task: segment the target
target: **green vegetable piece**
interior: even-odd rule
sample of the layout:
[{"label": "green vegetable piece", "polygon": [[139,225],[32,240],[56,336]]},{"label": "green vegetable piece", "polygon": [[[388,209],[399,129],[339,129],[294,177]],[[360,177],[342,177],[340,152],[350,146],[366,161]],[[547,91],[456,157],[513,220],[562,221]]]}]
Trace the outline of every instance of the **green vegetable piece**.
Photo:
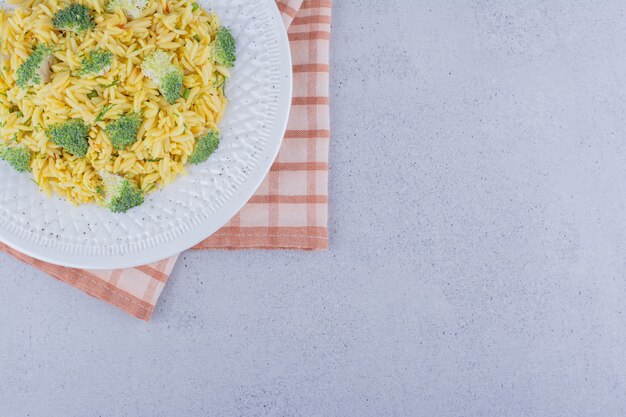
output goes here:
[{"label": "green vegetable piece", "polygon": [[80,158],[84,158],[89,148],[88,135],[90,128],[80,119],[72,119],[66,122],[53,125],[45,132],[50,142],[61,147],[70,153]]},{"label": "green vegetable piece", "polygon": [[50,66],[52,55],[52,49],[43,44],[35,46],[31,54],[23,64],[16,70],[16,83],[20,88],[25,89],[29,87],[42,84],[48,81],[50,76]]},{"label": "green vegetable piece", "polygon": [[98,94],[96,90],[92,90],[91,92],[87,94],[87,97],[90,99],[94,99],[92,98],[98,97]]},{"label": "green vegetable piece", "polygon": [[219,137],[218,132],[214,131],[210,131],[202,136],[198,138],[195,144],[194,149],[192,153],[189,158],[189,163],[194,164],[199,164],[205,162],[218,147],[220,141]]},{"label": "green vegetable piece", "polygon": [[82,77],[93,76],[102,76],[111,69],[113,57],[113,54],[109,51],[101,49],[97,49],[90,52],[82,59],[80,71],[78,71],[78,75]]},{"label": "green vegetable piece", "polygon": [[177,69],[167,73],[163,78],[160,89],[161,93],[170,104],[173,104],[177,99],[181,97],[181,91],[183,84],[183,72]]},{"label": "green vegetable piece", "polygon": [[109,0],[107,11],[112,12],[119,9],[123,11],[127,17],[131,18],[135,18],[139,17],[141,13],[148,5],[148,0]]},{"label": "green vegetable piece", "polygon": [[190,94],[191,90],[190,88],[186,88],[183,93],[182,96],[184,99],[188,99]]},{"label": "green vegetable piece", "polygon": [[176,66],[171,63],[172,56],[162,50],[158,50],[147,57],[141,65],[141,69],[145,76],[153,80],[158,87],[161,93],[170,104],[173,104],[177,99],[181,97],[181,93],[184,75],[182,69]]},{"label": "green vegetable piece", "polygon": [[134,183],[123,177],[107,173],[101,173],[104,186],[104,196],[105,194],[104,204],[108,209],[115,213],[123,213],[132,208],[142,204],[144,200],[143,193]]},{"label": "green vegetable piece", "polygon": [[99,83],[99,87],[100,86],[103,88],[107,88],[117,86],[119,82],[119,77],[116,75],[111,83],[107,85]]},{"label": "green vegetable piece", "polygon": [[218,30],[215,41],[214,50],[214,54],[216,62],[226,67],[232,67],[236,59],[236,43],[234,38],[228,28],[223,27]]},{"label": "green vegetable piece", "polygon": [[115,149],[120,150],[125,149],[137,141],[137,134],[142,122],[140,116],[136,113],[132,112],[125,115],[113,122],[108,124],[105,129],[110,141]]},{"label": "green vegetable piece", "polygon": [[192,5],[192,11],[195,11],[200,8],[200,6],[197,2],[193,2]]},{"label": "green vegetable piece", "polygon": [[54,16],[52,20],[53,24],[56,29],[68,31],[81,34],[95,27],[95,23],[92,15],[93,10],[81,4],[71,4],[71,5],[58,11]]},{"label": "green vegetable piece", "polygon": [[116,105],[112,104],[108,104],[104,106],[103,107],[101,111],[98,115],[94,121],[94,122],[98,122],[104,119],[104,117],[108,111],[109,111]]},{"label": "green vegetable piece", "polygon": [[0,145],[0,159],[1,159],[9,163],[16,171],[21,172],[25,172],[30,170],[30,163],[32,154],[22,143],[17,145]]}]

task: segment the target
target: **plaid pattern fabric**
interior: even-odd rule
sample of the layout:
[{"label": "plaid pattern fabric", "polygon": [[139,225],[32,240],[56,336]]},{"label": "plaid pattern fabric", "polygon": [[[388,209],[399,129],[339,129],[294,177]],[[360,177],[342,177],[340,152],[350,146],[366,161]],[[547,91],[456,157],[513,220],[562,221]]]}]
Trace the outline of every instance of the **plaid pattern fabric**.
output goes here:
[{"label": "plaid pattern fabric", "polygon": [[177,256],[152,264],[139,267],[120,270],[107,270],[93,271],[62,267],[37,260],[21,253],[6,245],[0,243],[1,250],[47,273],[52,276],[77,288],[96,298],[114,305],[126,312],[142,320],[149,320],[159,297],[178,257]]},{"label": "plaid pattern fabric", "polygon": [[278,0],[278,5],[288,30],[292,54],[294,79],[294,94],[289,122],[282,146],[277,158],[264,182],[242,210],[226,226],[198,245],[194,249],[245,249],[249,248],[318,250],[328,248],[327,222],[328,218],[328,158],[330,131],[329,110],[329,49],[331,14],[331,0]]},{"label": "plaid pattern fabric", "polygon": [[[294,79],[294,94],[290,119],[281,150],[265,181],[243,209],[224,227],[193,249],[245,249],[249,248],[318,250],[328,248],[327,222],[328,218],[328,150],[330,135],[329,108],[329,45],[332,0],[276,0],[288,31],[292,52]],[[173,268],[178,256],[149,265],[121,270],[92,271],[61,267],[36,260],[0,243],[1,250],[99,299],[109,303],[140,319],[149,320],[162,290]]]}]

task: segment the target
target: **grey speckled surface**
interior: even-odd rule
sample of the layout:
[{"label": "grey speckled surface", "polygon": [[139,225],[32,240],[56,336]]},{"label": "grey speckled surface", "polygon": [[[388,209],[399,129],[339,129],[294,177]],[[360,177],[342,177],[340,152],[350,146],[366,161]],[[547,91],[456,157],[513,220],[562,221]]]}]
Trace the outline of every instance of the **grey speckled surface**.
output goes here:
[{"label": "grey speckled surface", "polygon": [[331,220],[331,251],[324,253],[264,252],[192,252],[181,258],[151,324],[139,322],[5,256],[0,257],[0,416],[238,416],[623,416],[626,384],[626,45],[626,3],[622,1],[528,0],[420,1],[336,0],[333,42]]}]

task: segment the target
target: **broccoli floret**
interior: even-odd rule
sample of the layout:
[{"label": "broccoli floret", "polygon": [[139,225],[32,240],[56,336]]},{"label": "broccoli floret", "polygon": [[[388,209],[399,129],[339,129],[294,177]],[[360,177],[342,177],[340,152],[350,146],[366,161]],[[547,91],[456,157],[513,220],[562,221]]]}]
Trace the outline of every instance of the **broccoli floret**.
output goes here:
[{"label": "broccoli floret", "polygon": [[101,49],[97,49],[89,52],[82,60],[79,72],[78,70],[78,75],[82,77],[91,76],[102,76],[111,69],[113,56],[112,52]]},{"label": "broccoli floret", "polygon": [[179,68],[173,67],[173,70],[165,74],[161,82],[160,89],[162,94],[171,105],[181,96],[181,91],[183,84],[183,72]]},{"label": "broccoli floret", "polygon": [[133,144],[137,139],[137,134],[142,122],[140,116],[136,113],[132,112],[125,115],[113,122],[107,125],[105,129],[110,141],[115,149],[122,150]]},{"label": "broccoli floret", "polygon": [[235,40],[228,28],[222,27],[217,31],[214,48],[214,54],[216,62],[226,67],[232,67],[236,59],[236,45]]},{"label": "broccoli floret", "polygon": [[20,88],[25,89],[31,86],[43,84],[49,80],[51,72],[50,71],[50,65],[52,58],[52,50],[47,46],[42,44],[34,47],[32,53],[20,67],[16,70],[16,83]]},{"label": "broccoli floret", "polygon": [[53,24],[56,29],[69,31],[81,34],[90,29],[94,29],[95,25],[92,14],[93,10],[81,4],[71,4],[71,5],[58,11],[53,18]]},{"label": "broccoli floret", "polygon": [[141,68],[145,76],[153,80],[157,85],[161,93],[171,105],[181,96],[183,77],[183,70],[171,63],[172,56],[163,51],[159,50],[146,57],[141,66]]},{"label": "broccoli floret", "polygon": [[21,172],[30,171],[30,163],[32,154],[22,143],[17,145],[0,145],[0,159],[1,159],[9,163],[16,171]]},{"label": "broccoli floret", "polygon": [[189,163],[193,164],[197,164],[205,162],[216,149],[218,148],[220,140],[219,137],[218,132],[214,131],[210,131],[202,136],[198,138],[195,144],[194,149],[192,153],[189,158]]},{"label": "broccoli floret", "polygon": [[72,119],[66,122],[53,125],[46,131],[49,141],[63,148],[68,152],[80,158],[84,158],[89,148],[88,135],[90,128],[80,119]]},{"label": "broccoli floret", "polygon": [[130,209],[143,203],[144,199],[142,191],[133,183],[127,179],[120,176],[102,172],[100,175],[103,181],[104,187],[104,205],[110,210],[115,213],[123,213]]},{"label": "broccoli floret", "polygon": [[148,0],[109,0],[107,11],[112,12],[118,9],[122,10],[128,18],[137,18],[141,13],[148,5]]}]

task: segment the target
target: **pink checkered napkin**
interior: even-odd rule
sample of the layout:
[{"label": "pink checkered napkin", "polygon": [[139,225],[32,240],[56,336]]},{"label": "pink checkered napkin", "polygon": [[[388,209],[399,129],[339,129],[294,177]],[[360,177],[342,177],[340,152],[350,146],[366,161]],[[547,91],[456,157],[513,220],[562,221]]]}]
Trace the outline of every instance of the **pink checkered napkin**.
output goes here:
[{"label": "pink checkered napkin", "polygon": [[43,271],[56,278],[84,291],[90,295],[114,305],[139,319],[149,320],[159,297],[172,270],[178,256],[152,264],[139,267],[120,270],[107,270],[93,271],[62,267],[40,261],[23,254],[8,246],[0,243],[1,250]]},{"label": "pink checkered napkin", "polygon": [[[280,152],[265,181],[243,209],[223,228],[194,249],[248,249],[252,248],[317,250],[328,248],[327,220],[328,216],[328,149],[330,134],[329,109],[329,45],[332,0],[276,0],[287,27],[292,51],[294,79],[294,95],[288,128]],[[0,243],[0,249],[62,281],[66,282],[143,320],[149,320],[162,290],[172,270],[178,256],[149,265],[121,270],[91,271],[61,267],[36,260]]]},{"label": "pink checkered napkin", "polygon": [[276,161],[264,182],[247,204],[226,226],[200,244],[194,249],[217,249],[221,248],[238,249],[256,248],[275,249],[279,248],[313,250],[324,249],[328,246],[327,222],[328,218],[328,156],[330,132],[329,109],[329,46],[331,23],[331,0],[278,0],[278,5],[288,30],[292,54],[294,79],[294,93],[290,118],[284,140]]}]

